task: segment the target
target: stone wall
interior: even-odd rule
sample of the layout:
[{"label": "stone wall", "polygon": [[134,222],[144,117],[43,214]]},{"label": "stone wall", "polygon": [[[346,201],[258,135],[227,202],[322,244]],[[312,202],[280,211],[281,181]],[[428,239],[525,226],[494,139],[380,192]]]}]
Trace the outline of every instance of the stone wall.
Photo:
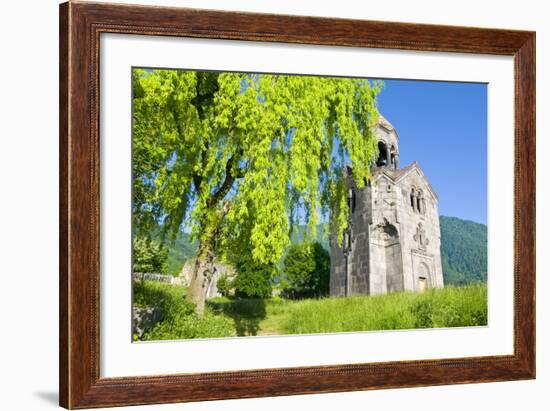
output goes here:
[{"label": "stone wall", "polygon": [[[330,296],[345,296],[347,292],[346,287],[348,274],[349,280],[348,290],[350,294],[369,294],[369,273],[370,255],[368,229],[371,218],[370,197],[370,189],[366,187],[359,190],[351,178],[347,176],[347,185],[351,190],[349,199],[350,203],[350,224],[344,236],[343,245],[338,244],[335,230],[332,228],[330,240],[331,254]],[[349,250],[346,261],[345,248]]]},{"label": "stone wall", "polygon": [[163,274],[157,273],[143,273],[135,272],[137,273],[133,273],[133,277],[134,281],[146,280],[150,281],[154,281],[163,283],[172,284],[174,283],[175,277],[170,275]]},{"label": "stone wall", "polygon": [[[403,256],[404,285],[406,290],[419,290],[419,277],[427,277],[428,287],[443,287],[443,276],[441,264],[440,245],[440,233],[438,203],[437,198],[419,167],[413,167],[400,182],[401,196],[398,206],[401,224]],[[419,189],[423,192],[424,204],[423,212],[415,212],[410,202],[411,188]]]},{"label": "stone wall", "polygon": [[[133,273],[133,277],[134,281],[146,280],[150,281],[154,281],[167,284],[189,287],[194,270],[196,259],[189,259],[184,265],[178,276],[173,276],[157,273]],[[223,276],[227,276],[230,281],[235,277],[235,269],[218,261],[214,265],[215,272],[207,292],[206,298],[220,297],[221,295],[218,290],[217,285],[218,280]]]}]

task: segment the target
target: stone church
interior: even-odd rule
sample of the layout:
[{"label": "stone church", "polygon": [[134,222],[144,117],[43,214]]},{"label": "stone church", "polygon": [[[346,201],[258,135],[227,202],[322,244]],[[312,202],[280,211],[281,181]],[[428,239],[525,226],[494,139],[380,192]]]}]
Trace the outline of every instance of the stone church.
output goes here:
[{"label": "stone church", "polygon": [[372,295],[400,291],[423,291],[429,288],[444,286],[440,250],[440,228],[437,195],[417,162],[403,168],[399,168],[399,137],[397,131],[381,114],[376,131],[378,141],[379,155],[372,167],[372,178],[362,189],[358,189],[347,170],[349,221],[341,247],[331,234],[331,259],[330,296]]}]

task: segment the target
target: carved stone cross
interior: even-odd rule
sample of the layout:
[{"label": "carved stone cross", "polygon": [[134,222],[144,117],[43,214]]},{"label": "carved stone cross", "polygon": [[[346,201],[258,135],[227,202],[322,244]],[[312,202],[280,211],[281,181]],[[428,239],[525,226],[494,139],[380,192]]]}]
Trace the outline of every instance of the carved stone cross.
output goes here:
[{"label": "carved stone cross", "polygon": [[416,233],[413,237],[414,240],[419,243],[419,248],[424,250],[429,243],[429,239],[426,237],[426,233],[422,226],[422,223],[419,223],[417,229],[416,228]]}]

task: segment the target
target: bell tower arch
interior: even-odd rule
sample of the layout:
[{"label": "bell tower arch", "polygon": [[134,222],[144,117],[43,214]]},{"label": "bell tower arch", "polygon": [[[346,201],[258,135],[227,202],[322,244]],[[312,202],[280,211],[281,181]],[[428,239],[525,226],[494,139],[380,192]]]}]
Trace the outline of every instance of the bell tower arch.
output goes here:
[{"label": "bell tower arch", "polygon": [[393,126],[380,114],[377,129],[378,145],[377,143],[378,153],[375,163],[376,167],[384,167],[395,170],[399,169],[399,149],[398,145],[399,141],[399,137]]}]

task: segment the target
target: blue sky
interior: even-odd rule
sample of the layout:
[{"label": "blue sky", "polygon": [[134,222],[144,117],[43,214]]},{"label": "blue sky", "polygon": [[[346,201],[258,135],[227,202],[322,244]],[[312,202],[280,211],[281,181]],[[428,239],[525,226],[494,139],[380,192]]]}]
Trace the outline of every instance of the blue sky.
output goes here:
[{"label": "blue sky", "polygon": [[396,80],[384,80],[384,87],[378,97],[380,111],[395,127],[399,135],[400,167],[404,167],[417,160],[439,197],[439,210],[441,215],[453,216],[485,224],[487,220],[487,84],[471,83]]}]

